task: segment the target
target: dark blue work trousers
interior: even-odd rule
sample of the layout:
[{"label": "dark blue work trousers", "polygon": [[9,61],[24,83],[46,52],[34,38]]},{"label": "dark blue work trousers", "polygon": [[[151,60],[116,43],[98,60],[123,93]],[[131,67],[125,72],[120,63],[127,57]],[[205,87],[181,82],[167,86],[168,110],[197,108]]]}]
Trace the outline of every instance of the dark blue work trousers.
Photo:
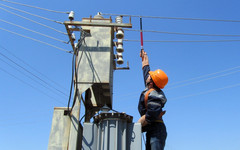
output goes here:
[{"label": "dark blue work trousers", "polygon": [[166,127],[164,123],[156,122],[149,125],[152,127],[148,128],[146,135],[146,150],[164,150],[165,144],[166,139],[167,135]]}]

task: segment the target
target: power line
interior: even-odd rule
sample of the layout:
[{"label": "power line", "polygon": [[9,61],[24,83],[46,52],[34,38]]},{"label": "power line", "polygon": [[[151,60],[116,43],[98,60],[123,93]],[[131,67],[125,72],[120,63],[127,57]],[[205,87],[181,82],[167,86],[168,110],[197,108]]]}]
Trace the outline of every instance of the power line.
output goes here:
[{"label": "power line", "polygon": [[60,24],[63,24],[63,22],[57,21],[44,17],[34,14],[30,13],[26,11],[25,11],[12,7],[2,4],[0,4],[1,5],[8,8],[22,12],[36,17],[50,21]]},{"label": "power line", "polygon": [[[230,85],[222,88],[218,88],[205,91],[198,93],[188,95],[174,98],[168,98],[169,100],[173,100],[186,98],[196,96],[202,95],[215,92],[220,91],[226,89],[232,88],[240,86],[240,83],[232,85]],[[139,97],[137,95],[133,97]]]},{"label": "power line", "polygon": [[[232,37],[240,37],[240,35],[228,35],[214,34],[205,34],[191,33],[186,33],[172,32],[159,31],[149,30],[143,30],[141,31],[144,32],[151,32],[155,33],[170,34],[185,35],[190,35],[205,36],[217,36]],[[140,32],[141,30],[129,29],[124,29],[124,31],[133,31]]]},{"label": "power line", "polygon": [[51,44],[38,40],[24,35],[11,31],[10,31],[6,29],[4,29],[0,27],[0,30],[2,30],[15,34],[25,38],[27,38],[40,43],[53,47],[66,52],[69,53],[70,53],[72,52],[65,49],[60,48]]},{"label": "power line", "polygon": [[63,86],[54,81],[39,71],[37,70],[33,67],[20,58],[15,55],[7,49],[1,45],[0,46],[0,47],[10,54],[17,59],[30,68],[44,77],[56,85],[63,88]]},{"label": "power line", "polygon": [[[208,80],[213,79],[220,77],[221,77],[233,74],[239,72],[240,72],[240,70],[235,71],[231,72],[216,76],[211,77],[204,79],[202,79],[201,78],[207,77],[213,75],[214,75],[225,72],[239,68],[240,68],[240,66],[235,67],[231,68],[216,72],[208,74],[193,78],[177,82],[173,83],[173,84],[168,84],[168,86],[170,86],[169,88],[166,88],[166,90],[170,90],[176,88],[185,86],[201,82]],[[136,94],[138,93],[129,93],[131,94],[120,95],[123,97],[132,96],[130,95]],[[172,85],[177,85],[175,84],[180,84],[179,86],[177,86],[171,87],[171,86]],[[202,80],[194,81],[192,80],[196,80],[197,79],[201,79]],[[193,81],[193,82],[187,83],[184,82],[188,82],[189,81]],[[185,84],[181,84],[179,83],[183,83]]]},{"label": "power line", "polygon": [[216,76],[204,79],[192,82],[177,86],[170,88],[165,89],[168,90],[169,90],[181,87],[194,84],[197,83],[198,83],[212,79],[215,79],[216,78],[225,76],[239,72],[240,72],[240,70],[236,70],[238,71],[235,71],[221,75]]},{"label": "power line", "polygon": [[240,20],[231,20],[215,19],[210,19],[196,18],[192,18],[176,17],[169,17],[153,16],[146,16],[136,15],[120,14],[114,14],[102,13],[102,15],[113,16],[124,16],[129,17],[148,18],[161,19],[165,19],[180,20],[187,20],[202,21],[209,21],[224,22],[240,22]]},{"label": "power line", "polygon": [[189,97],[201,95],[210,93],[215,92],[226,89],[240,86],[240,82],[239,84],[230,85],[222,88],[218,88],[210,90],[205,91],[198,93],[184,96],[173,98],[168,98],[172,100],[187,98]]},{"label": "power line", "polygon": [[[15,69],[32,80],[43,86],[44,87],[52,91],[52,92],[54,92],[54,93],[59,94],[60,93],[64,95],[67,96],[65,93],[57,89],[48,83],[46,82],[31,72],[27,70],[27,69],[18,64],[0,52],[0,55],[2,56],[26,72],[33,76],[36,78],[41,81],[41,82],[38,81],[34,79],[31,76],[27,75],[20,70],[11,65],[8,63],[7,62],[0,58],[1,61],[2,61],[8,65]],[[52,87],[54,90],[58,91],[59,93],[57,93],[48,87],[48,86]],[[46,85],[45,85],[41,83],[42,82],[45,83]],[[46,85],[48,85],[47,87]]]},{"label": "power line", "polygon": [[5,23],[13,25],[18,27],[29,31],[43,36],[50,38],[63,43],[68,44],[68,43],[64,41],[53,37],[39,32],[29,29],[24,27],[10,22],[0,19],[0,21],[5,22]]},{"label": "power line", "polygon": [[1,70],[7,74],[11,76],[25,84],[29,86],[39,92],[54,100],[59,103],[64,104],[62,102],[57,99],[56,99],[53,97],[49,95],[43,91],[39,89],[34,86],[33,86],[30,84],[26,82],[14,75],[10,73],[4,69],[0,67],[0,71]]},{"label": "power line", "polygon": [[171,85],[176,85],[177,84],[186,82],[191,81],[202,78],[217,74],[232,70],[240,68],[240,66],[235,67],[231,68],[216,72],[204,75],[196,77],[181,81],[176,82],[172,84],[168,84],[168,86]]},{"label": "power line", "polygon": [[30,5],[19,3],[11,1],[5,0],[0,0],[2,1],[15,4],[24,6],[34,8],[43,10],[51,12],[60,13],[69,14],[69,12],[65,12],[52,10],[38,7]]},{"label": "power line", "polygon": [[68,34],[61,31],[55,29],[51,27],[38,22],[28,18],[21,15],[19,15],[8,10],[5,9],[1,7],[0,8],[1,9],[7,12],[20,17],[35,23],[48,28],[55,31],[65,35],[66,35]]},{"label": "power line", "polygon": [[[160,43],[175,43],[173,42],[178,43],[209,43],[213,42],[211,43],[218,42],[240,42],[240,40],[196,40],[194,41],[195,40],[190,41],[192,40],[184,40],[186,41],[182,40],[181,41],[179,40],[173,41],[169,41],[165,40],[167,41],[153,40],[144,40],[144,42]],[[123,39],[123,41],[134,42],[140,42],[140,40],[133,40]]]}]

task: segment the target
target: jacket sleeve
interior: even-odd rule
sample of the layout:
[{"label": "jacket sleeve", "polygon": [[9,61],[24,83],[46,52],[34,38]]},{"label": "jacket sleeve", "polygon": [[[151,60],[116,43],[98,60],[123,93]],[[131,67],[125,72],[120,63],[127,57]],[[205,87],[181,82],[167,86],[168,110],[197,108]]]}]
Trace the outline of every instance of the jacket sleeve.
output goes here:
[{"label": "jacket sleeve", "polygon": [[145,92],[142,92],[140,96],[138,105],[138,109],[140,116],[142,116],[146,113],[146,109],[144,103],[144,94],[143,93]]},{"label": "jacket sleeve", "polygon": [[149,75],[150,67],[151,66],[148,65],[144,66],[142,70],[143,70],[144,84],[146,87],[146,81]]},{"label": "jacket sleeve", "polygon": [[164,94],[161,90],[157,91],[155,91],[155,90],[151,92],[148,97],[147,109],[146,116],[146,121],[150,123],[154,122],[155,120],[159,119],[159,116],[162,111],[162,109],[164,106],[167,100]]}]

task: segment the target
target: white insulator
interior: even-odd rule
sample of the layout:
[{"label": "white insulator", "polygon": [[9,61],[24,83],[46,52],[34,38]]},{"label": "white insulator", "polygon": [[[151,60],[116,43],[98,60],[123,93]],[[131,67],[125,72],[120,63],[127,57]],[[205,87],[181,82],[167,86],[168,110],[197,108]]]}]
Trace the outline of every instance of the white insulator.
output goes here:
[{"label": "white insulator", "polygon": [[122,29],[120,28],[119,27],[116,34],[116,38],[119,39],[123,39],[124,37],[124,33]]},{"label": "white insulator", "polygon": [[74,47],[77,48],[78,44],[79,43],[74,43]]},{"label": "white insulator", "polygon": [[122,64],[124,63],[124,59],[123,61],[122,57],[118,57],[117,62],[117,63],[121,65]]},{"label": "white insulator", "polygon": [[73,32],[71,35],[72,40],[75,41],[76,39],[75,34]]},{"label": "white insulator", "polygon": [[122,16],[118,16],[115,18],[115,22],[118,23],[122,23]]},{"label": "white insulator", "polygon": [[122,53],[117,52],[117,63],[120,65],[124,63],[124,62],[123,58]]},{"label": "white insulator", "polygon": [[98,12],[97,15],[94,16],[94,18],[103,18],[103,15],[102,17],[101,12]]},{"label": "white insulator", "polygon": [[119,43],[123,44],[123,39],[118,39],[117,43]]},{"label": "white insulator", "polygon": [[120,53],[124,52],[123,45],[122,43],[118,43],[117,46],[116,51]]},{"label": "white insulator", "polygon": [[121,52],[117,52],[117,57],[122,57],[122,53]]},{"label": "white insulator", "polygon": [[70,21],[74,20],[74,12],[72,11],[70,11],[69,15],[69,19]]}]

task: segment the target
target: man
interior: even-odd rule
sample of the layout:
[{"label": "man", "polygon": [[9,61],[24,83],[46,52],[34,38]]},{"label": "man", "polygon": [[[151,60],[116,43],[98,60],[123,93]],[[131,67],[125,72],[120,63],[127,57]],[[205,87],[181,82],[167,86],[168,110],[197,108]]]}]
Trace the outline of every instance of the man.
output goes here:
[{"label": "man", "polygon": [[162,110],[167,100],[162,90],[168,82],[168,78],[166,74],[161,70],[159,69],[155,71],[150,71],[149,63],[147,53],[143,50],[142,49],[140,56],[141,58],[142,56],[142,66],[145,86],[146,86],[145,90],[142,92],[139,100],[138,109],[141,116],[141,117],[138,122],[142,124],[142,128],[143,132],[146,132],[146,150],[163,150],[165,145],[165,141],[167,136],[166,128],[164,123],[162,119],[162,115],[166,112]]}]

